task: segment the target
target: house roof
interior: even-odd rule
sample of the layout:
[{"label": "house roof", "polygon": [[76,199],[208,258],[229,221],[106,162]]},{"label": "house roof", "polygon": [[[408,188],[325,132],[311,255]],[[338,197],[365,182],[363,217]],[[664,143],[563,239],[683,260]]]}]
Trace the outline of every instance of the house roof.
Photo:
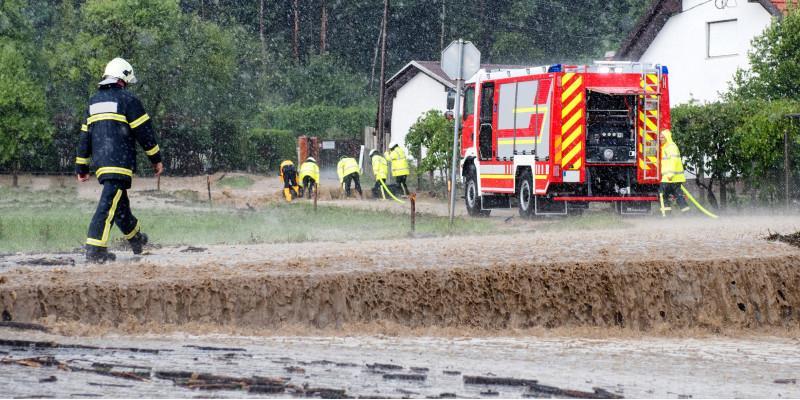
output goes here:
[{"label": "house roof", "polygon": [[[617,60],[637,60],[641,57],[670,18],[676,14],[682,12],[682,0],[654,0],[651,5],[623,41],[615,57]],[[787,0],[754,0],[759,3],[771,14],[775,16],[782,16],[787,7]]]},{"label": "house roof", "polygon": [[[423,73],[438,81],[449,88],[455,88],[456,82],[448,77],[446,73],[441,68],[440,61],[417,61],[415,60],[408,63],[390,78],[387,81],[387,86],[392,86],[392,83],[411,71],[414,71]],[[523,68],[527,66],[498,64],[481,64],[481,68],[486,70]]]}]

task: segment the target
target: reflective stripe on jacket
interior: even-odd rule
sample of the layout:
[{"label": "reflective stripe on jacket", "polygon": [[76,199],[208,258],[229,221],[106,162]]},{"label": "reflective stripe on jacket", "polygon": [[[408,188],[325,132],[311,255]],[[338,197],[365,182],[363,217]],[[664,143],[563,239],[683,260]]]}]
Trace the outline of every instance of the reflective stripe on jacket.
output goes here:
[{"label": "reflective stripe on jacket", "polygon": [[338,162],[337,169],[338,177],[341,184],[344,180],[344,177],[353,173],[359,173],[359,167],[357,162],[354,158],[350,157],[345,157]]},{"label": "reflective stripe on jacket", "polygon": [[97,93],[90,98],[85,120],[81,127],[75,163],[77,174],[88,174],[90,164],[97,167],[96,175],[101,182],[107,179],[115,179],[130,182],[136,169],[136,142],[141,146],[152,165],[162,161],[153,126],[149,116],[138,98],[132,93],[114,83],[100,86]]},{"label": "reflective stripe on jacket", "polygon": [[376,180],[383,180],[385,181],[388,177],[388,163],[386,159],[379,154],[375,154],[377,155],[372,156],[371,160],[373,173]]},{"label": "reflective stripe on jacket", "polygon": [[313,162],[308,161],[301,164],[299,172],[299,182],[302,186],[303,179],[307,176],[311,178],[315,182],[319,182],[319,166]]},{"label": "reflective stripe on jacket", "polygon": [[662,183],[681,183],[686,182],[686,180],[679,150],[677,146],[667,134],[667,139],[663,145],[661,151],[661,167]]},{"label": "reflective stripe on jacket", "polygon": [[405,152],[400,146],[396,146],[395,148],[386,154],[386,158],[391,161],[392,177],[404,176],[409,175],[409,167]]}]

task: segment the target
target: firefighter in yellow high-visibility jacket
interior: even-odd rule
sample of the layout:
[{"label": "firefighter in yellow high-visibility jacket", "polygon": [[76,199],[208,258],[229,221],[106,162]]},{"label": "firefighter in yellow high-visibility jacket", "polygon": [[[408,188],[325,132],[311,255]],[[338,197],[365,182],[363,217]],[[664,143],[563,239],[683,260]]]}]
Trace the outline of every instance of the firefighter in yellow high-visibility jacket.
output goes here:
[{"label": "firefighter in yellow high-visibility jacket", "polygon": [[662,216],[665,216],[667,211],[672,211],[670,196],[674,196],[681,212],[686,212],[690,210],[683,193],[681,187],[686,181],[684,170],[679,150],[677,146],[672,139],[671,131],[667,130],[663,130],[660,135],[661,145],[661,181],[659,194]]},{"label": "firefighter in yellow high-visibility jacket", "polygon": [[283,194],[287,202],[291,202],[294,196],[298,196],[297,173],[294,164],[291,160],[285,160],[280,165],[280,175],[284,184]]},{"label": "firefighter in yellow high-visibility jacket", "polygon": [[375,184],[372,190],[373,197],[385,199],[386,195],[384,191],[385,182],[388,177],[388,161],[376,150],[374,149],[370,151],[371,162],[373,173],[375,180]]},{"label": "firefighter in yellow high-visibility jacket", "polygon": [[351,183],[355,183],[355,188],[359,195],[359,196],[363,198],[362,190],[360,184],[360,169],[358,163],[354,158],[342,155],[337,166],[337,171],[340,183],[345,191],[346,197],[350,197],[351,193]]},{"label": "firefighter in yellow high-visibility jacket", "polygon": [[302,163],[299,170],[299,177],[300,191],[299,196],[302,197],[306,194],[308,198],[312,198],[313,192],[317,188],[319,180],[320,171],[315,159],[312,157],[308,157],[305,162]]},{"label": "firefighter in yellow high-visibility jacket", "polygon": [[403,191],[403,195],[408,195],[409,191],[406,182],[407,177],[409,174],[409,164],[404,150],[395,142],[390,142],[389,151],[385,153],[386,159],[391,162],[391,169],[392,175],[397,183]]}]

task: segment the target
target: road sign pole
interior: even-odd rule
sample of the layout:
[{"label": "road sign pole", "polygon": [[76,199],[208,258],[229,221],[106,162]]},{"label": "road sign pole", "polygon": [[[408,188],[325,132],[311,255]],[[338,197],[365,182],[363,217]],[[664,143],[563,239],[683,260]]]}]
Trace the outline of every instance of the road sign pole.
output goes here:
[{"label": "road sign pole", "polygon": [[463,84],[463,56],[464,40],[458,39],[458,73],[456,79],[456,100],[454,108],[454,123],[453,148],[451,170],[450,200],[449,221],[451,228],[454,222],[457,171],[459,156],[459,136],[461,121],[461,99]]}]

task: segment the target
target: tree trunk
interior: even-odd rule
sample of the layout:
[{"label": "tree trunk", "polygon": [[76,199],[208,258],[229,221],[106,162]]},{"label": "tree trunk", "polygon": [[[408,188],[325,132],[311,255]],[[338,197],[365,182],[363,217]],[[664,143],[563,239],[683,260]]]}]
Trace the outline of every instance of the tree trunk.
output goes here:
[{"label": "tree trunk", "polygon": [[429,184],[428,186],[429,190],[433,190],[434,188],[434,173],[433,171],[429,171]]},{"label": "tree trunk", "polygon": [[320,28],[320,55],[325,54],[327,47],[327,41],[328,19],[328,14],[326,0],[322,0],[322,10]]},{"label": "tree trunk", "polygon": [[299,38],[300,23],[299,10],[298,0],[293,0],[293,17],[294,21],[293,32],[293,53],[295,62],[299,63],[300,59]]},{"label": "tree trunk", "polygon": [[259,36],[261,44],[262,58],[262,62],[266,65],[266,44],[265,35],[264,28],[265,30],[264,17],[264,6],[265,0],[260,0],[259,17]]},{"label": "tree trunk", "polygon": [[719,187],[721,188],[719,190],[720,194],[720,208],[723,210],[727,208],[727,184],[725,179],[723,178],[724,179],[720,179]]}]

